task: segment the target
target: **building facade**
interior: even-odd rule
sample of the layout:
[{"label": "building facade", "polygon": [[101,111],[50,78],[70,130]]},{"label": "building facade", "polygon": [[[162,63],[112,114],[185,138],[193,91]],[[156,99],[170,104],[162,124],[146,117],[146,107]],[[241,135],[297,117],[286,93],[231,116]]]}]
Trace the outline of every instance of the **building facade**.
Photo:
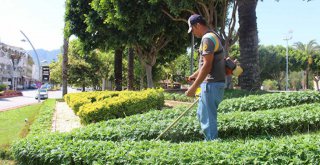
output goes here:
[{"label": "building facade", "polygon": [[35,82],[36,78],[34,73],[36,69],[34,62],[32,58],[25,50],[21,48],[8,45],[0,42],[0,84],[4,84],[8,86],[8,88],[13,90],[26,89],[32,86]]}]

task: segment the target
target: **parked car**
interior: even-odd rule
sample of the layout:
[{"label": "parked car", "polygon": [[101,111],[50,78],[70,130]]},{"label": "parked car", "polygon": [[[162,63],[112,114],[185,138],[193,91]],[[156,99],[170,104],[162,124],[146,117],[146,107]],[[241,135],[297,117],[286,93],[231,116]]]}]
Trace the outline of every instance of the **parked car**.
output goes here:
[{"label": "parked car", "polygon": [[36,99],[38,99],[38,90],[40,93],[40,99],[48,99],[48,90],[46,89],[41,89],[37,90],[37,92],[35,98]]},{"label": "parked car", "polygon": [[53,87],[51,86],[53,85],[46,83],[42,85],[41,88],[41,89],[45,89],[49,90]]},{"label": "parked car", "polygon": [[37,89],[36,84],[30,84],[29,89]]}]

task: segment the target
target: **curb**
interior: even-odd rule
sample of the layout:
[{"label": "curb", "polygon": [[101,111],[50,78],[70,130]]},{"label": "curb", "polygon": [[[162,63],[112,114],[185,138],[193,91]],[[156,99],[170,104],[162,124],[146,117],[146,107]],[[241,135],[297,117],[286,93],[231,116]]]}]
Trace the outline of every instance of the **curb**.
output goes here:
[{"label": "curb", "polygon": [[8,98],[9,98],[22,96],[24,95],[8,95],[6,96],[0,96],[0,99],[5,98],[3,99]]},{"label": "curb", "polygon": [[[24,107],[27,106],[36,104],[40,104],[38,103],[28,103],[30,104],[26,104],[17,106],[4,109],[0,109],[0,112],[8,111],[11,110]],[[41,102],[40,101],[40,103],[41,103]]]}]

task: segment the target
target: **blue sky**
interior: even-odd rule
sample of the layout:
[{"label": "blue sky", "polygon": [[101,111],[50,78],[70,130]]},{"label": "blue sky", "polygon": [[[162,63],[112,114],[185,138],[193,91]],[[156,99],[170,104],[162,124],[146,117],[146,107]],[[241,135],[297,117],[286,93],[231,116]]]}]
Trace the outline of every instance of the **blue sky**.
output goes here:
[{"label": "blue sky", "polygon": [[25,33],[32,43],[36,49],[42,48],[48,50],[59,49],[63,42],[64,10],[64,6],[65,0],[0,0],[0,36],[1,42],[16,46],[21,47],[27,50],[32,50],[31,46],[27,43],[20,42],[24,38],[20,31],[21,30]]},{"label": "blue sky", "polygon": [[306,43],[313,39],[320,43],[320,4],[320,0],[314,0],[310,2],[306,2],[301,0],[281,0],[278,2],[271,0],[264,0],[263,2],[259,2],[256,10],[257,14],[258,32],[260,44],[267,45],[284,45],[287,43],[282,39],[289,33],[287,32],[292,31],[292,38],[288,44],[300,41]]},{"label": "blue sky", "polygon": [[[64,6],[65,0],[0,0],[0,18],[1,22],[0,27],[0,40],[5,43],[23,48],[30,51],[31,47],[28,43],[20,42],[23,37],[19,30],[21,30],[27,35],[35,47],[36,48],[42,48],[47,50],[58,49],[60,48],[63,42],[63,26]],[[269,45],[285,45],[286,43],[283,39],[285,35],[287,35],[289,31],[292,31],[292,40],[289,41],[289,44],[299,41],[306,43],[313,39],[320,43],[320,0],[314,0],[308,3],[301,0],[281,0],[277,2],[273,0],[265,0],[262,2],[259,1],[257,8],[258,28],[260,44]]]}]

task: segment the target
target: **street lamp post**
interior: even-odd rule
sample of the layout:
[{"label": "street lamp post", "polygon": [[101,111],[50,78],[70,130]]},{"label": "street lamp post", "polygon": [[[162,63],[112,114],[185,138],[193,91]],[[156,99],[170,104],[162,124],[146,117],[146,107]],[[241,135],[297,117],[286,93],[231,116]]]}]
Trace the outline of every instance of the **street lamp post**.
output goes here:
[{"label": "street lamp post", "polygon": [[[21,29],[20,31],[25,38],[26,38],[28,42],[31,46],[33,50],[36,55],[38,66],[38,79],[40,83],[41,81],[41,75],[40,77],[41,66],[40,62],[39,57],[33,45],[29,39]],[[40,102],[40,87],[38,87],[38,102]],[[21,40],[24,41],[26,40]]]},{"label": "street lamp post", "polygon": [[291,36],[292,31],[289,31],[289,34],[284,37],[284,39],[286,42],[286,91],[288,91],[288,41],[292,39],[292,34]]}]

